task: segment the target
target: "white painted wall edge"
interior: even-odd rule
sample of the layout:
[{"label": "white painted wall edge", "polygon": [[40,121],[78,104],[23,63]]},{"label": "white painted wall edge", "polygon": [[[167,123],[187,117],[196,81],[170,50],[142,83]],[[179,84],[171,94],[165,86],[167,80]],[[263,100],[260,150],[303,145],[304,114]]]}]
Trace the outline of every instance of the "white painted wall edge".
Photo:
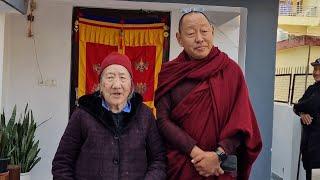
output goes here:
[{"label": "white painted wall edge", "polygon": [[4,54],[5,32],[5,15],[4,13],[0,13],[0,83],[0,101],[1,99],[0,106],[1,111],[2,109],[2,98],[4,83],[3,79],[4,73],[3,69],[4,58],[5,58],[4,56],[5,52]]}]

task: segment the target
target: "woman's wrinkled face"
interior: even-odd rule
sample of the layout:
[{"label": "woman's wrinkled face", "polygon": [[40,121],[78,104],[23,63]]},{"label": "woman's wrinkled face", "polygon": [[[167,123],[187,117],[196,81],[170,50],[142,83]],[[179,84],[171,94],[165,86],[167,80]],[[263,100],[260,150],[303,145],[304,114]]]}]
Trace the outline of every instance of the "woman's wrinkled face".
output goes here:
[{"label": "woman's wrinkled face", "polygon": [[319,82],[320,80],[320,65],[316,65],[315,67],[314,65],[313,76],[316,82]]},{"label": "woman's wrinkled face", "polygon": [[100,82],[100,90],[105,100],[111,108],[114,106],[124,106],[126,103],[131,92],[132,86],[131,82],[131,77],[127,69],[123,66],[115,64],[109,66],[104,69],[101,75]]}]

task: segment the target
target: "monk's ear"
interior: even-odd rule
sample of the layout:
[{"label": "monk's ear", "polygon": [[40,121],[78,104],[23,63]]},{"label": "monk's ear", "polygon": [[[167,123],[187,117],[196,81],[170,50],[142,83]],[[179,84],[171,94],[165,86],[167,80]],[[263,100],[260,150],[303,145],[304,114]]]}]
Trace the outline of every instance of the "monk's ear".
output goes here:
[{"label": "monk's ear", "polygon": [[182,47],[183,47],[181,36],[181,35],[178,31],[176,34],[176,38],[181,48]]}]

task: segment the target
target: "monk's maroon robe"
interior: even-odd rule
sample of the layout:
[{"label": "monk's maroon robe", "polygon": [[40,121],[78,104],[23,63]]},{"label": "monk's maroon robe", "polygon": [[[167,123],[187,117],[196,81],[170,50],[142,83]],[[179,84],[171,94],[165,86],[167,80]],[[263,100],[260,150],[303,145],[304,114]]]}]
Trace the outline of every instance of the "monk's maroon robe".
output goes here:
[{"label": "monk's maroon robe", "polygon": [[[259,130],[255,116],[250,102],[247,87],[243,75],[239,66],[226,55],[217,48],[213,47],[209,55],[205,58],[201,60],[193,60],[189,58],[187,54],[183,52],[174,60],[163,64],[159,77],[159,82],[155,100],[159,128],[165,138],[167,146],[168,168],[168,179],[176,180],[183,179],[191,179],[195,180],[206,179],[214,179],[223,180],[234,179],[231,174],[227,173],[218,177],[214,176],[206,178],[200,176],[193,166],[189,155],[194,145],[198,146],[205,151],[212,151],[222,144],[227,144],[228,147],[232,146],[232,139],[240,134],[242,138],[240,144],[234,153],[238,158],[238,168],[237,179],[248,179],[252,165],[261,150],[262,144]],[[179,98],[179,102],[175,101]]]}]

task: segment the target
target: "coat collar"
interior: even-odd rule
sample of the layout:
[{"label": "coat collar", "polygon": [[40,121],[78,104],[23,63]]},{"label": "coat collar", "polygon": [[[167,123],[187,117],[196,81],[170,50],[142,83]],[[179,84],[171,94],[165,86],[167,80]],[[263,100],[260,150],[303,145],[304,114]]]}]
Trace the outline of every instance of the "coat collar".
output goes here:
[{"label": "coat collar", "polygon": [[[106,109],[102,107],[102,98],[99,92],[98,91],[92,94],[86,95],[85,95],[79,98],[79,108],[84,110],[94,117],[95,119],[99,121],[105,126],[114,132],[115,132],[114,124],[112,118],[112,112],[107,110]],[[130,100],[131,106],[131,111],[128,113],[124,112],[120,112],[124,114],[124,120],[125,128],[129,123],[129,122],[133,120],[136,113],[142,104],[143,99],[141,95],[135,92]]]}]

